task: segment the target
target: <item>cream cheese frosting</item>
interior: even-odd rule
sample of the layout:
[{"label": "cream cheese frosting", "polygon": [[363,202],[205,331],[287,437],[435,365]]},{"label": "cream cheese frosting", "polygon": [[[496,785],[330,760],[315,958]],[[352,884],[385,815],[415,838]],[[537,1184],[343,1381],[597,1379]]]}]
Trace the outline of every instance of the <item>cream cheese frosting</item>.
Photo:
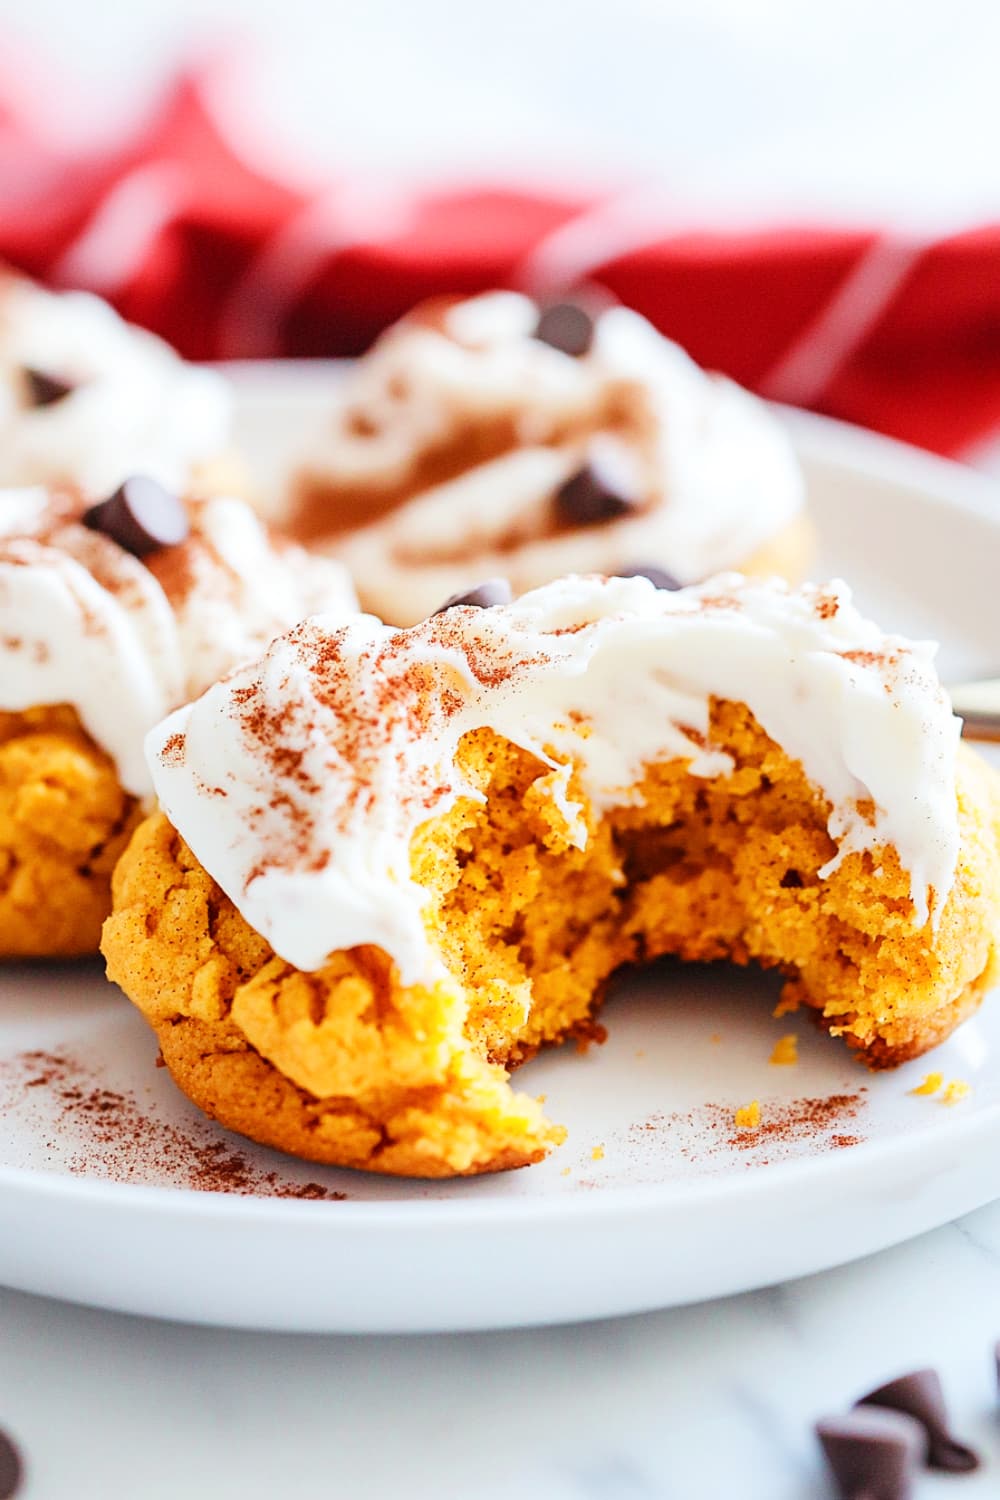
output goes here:
[{"label": "cream cheese frosting", "polygon": [[[388,332],[346,378],[335,412],[305,465],[308,486],[333,485],[331,531],[349,524],[351,507],[380,490],[399,492],[384,513],[337,536],[331,544],[359,579],[364,603],[389,619],[411,623],[478,578],[502,574],[518,592],[568,572],[611,571],[641,561],[658,564],[686,583],[743,562],[796,518],[803,505],[803,481],[788,438],[766,406],[731,381],[705,372],[639,315],[621,306],[608,307],[595,318],[592,347],[577,357],[532,337],[540,310],[530,298],[505,291],[413,315]],[[551,497],[587,460],[594,441],[618,449],[618,462],[630,470],[638,503],[628,514],[598,525],[554,526]],[[451,445],[444,482],[425,483],[428,467]],[[456,474],[452,461],[465,446],[468,457]]]},{"label": "cream cheese frosting", "polygon": [[[17,276],[0,275],[0,485],[15,486],[43,483],[72,483],[95,495],[113,490],[128,474],[145,473],[174,489],[184,489],[199,467],[223,456],[230,443],[231,395],[221,375],[186,363],[161,339],[122,320],[108,304],[96,296],[79,292],[55,294]],[[73,388],[59,399],[39,406],[31,400],[28,370],[63,380]]]},{"label": "cream cheese frosting", "polygon": [[628,803],[647,763],[682,756],[696,776],[724,774],[731,762],[707,742],[712,697],[745,702],[768,735],[798,762],[830,804],[829,831],[837,849],[828,873],[849,853],[894,845],[910,879],[916,924],[939,912],[953,882],[958,846],[955,764],[960,728],[936,679],[933,646],[888,635],[858,613],[844,584],[792,588],[723,575],[679,592],[658,591],[646,580],[569,577],[495,608],[455,607],[402,632],[362,615],[343,625],[323,616],[306,622],[274,642],[258,663],[240,669],[150,732],[146,748],[155,789],[166,815],[246,919],[284,959],[303,970],[317,970],[334,950],[372,942],[394,957],[404,983],[432,980],[441,970],[421,925],[422,893],[410,879],[410,843],[417,827],[477,791],[464,784],[455,757],[462,735],[486,725],[550,766],[549,788],[578,846],[586,844],[587,826],[570,788],[573,765],[596,812]]},{"label": "cream cheese frosting", "polygon": [[81,524],[83,503],[78,497],[35,489],[0,491],[0,710],[19,711],[42,705],[71,704],[91,738],[113,757],[122,785],[135,796],[148,797],[153,789],[143,753],[144,736],[158,720],[239,663],[257,656],[277,634],[319,610],[331,621],[344,619],[358,607],[352,585],[343,567],[271,537],[244,501],[225,498],[188,502],[192,530],[186,541],[139,560],[112,539]]}]

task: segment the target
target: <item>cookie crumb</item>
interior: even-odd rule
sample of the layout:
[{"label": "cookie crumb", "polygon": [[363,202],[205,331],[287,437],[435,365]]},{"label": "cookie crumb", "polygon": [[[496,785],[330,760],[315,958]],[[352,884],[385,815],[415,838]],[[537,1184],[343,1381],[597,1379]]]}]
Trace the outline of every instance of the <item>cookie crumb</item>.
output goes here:
[{"label": "cookie crumb", "polygon": [[927,1096],[935,1094],[941,1087],[944,1081],[943,1074],[939,1071],[926,1074],[921,1084],[911,1090],[910,1094],[918,1096]]},{"label": "cookie crumb", "polygon": [[571,1167],[567,1166],[561,1170],[561,1176],[566,1177],[571,1174]]},{"label": "cookie crumb", "polygon": [[755,1130],[759,1128],[761,1119],[761,1111],[759,1101],[754,1099],[747,1105],[736,1109],[733,1119],[736,1128],[744,1130]]},{"label": "cookie crumb", "polygon": [[946,1105],[954,1105],[971,1094],[971,1086],[965,1081],[956,1079],[948,1082],[941,1097],[941,1102]]},{"label": "cookie crumb", "polygon": [[794,1065],[798,1063],[797,1042],[797,1036],[793,1033],[782,1036],[777,1042],[774,1047],[769,1060],[771,1065],[787,1066]]},{"label": "cookie crumb", "polygon": [[599,1161],[604,1159],[605,1153],[605,1149],[603,1144],[598,1144],[593,1147],[591,1153],[591,1161]]}]

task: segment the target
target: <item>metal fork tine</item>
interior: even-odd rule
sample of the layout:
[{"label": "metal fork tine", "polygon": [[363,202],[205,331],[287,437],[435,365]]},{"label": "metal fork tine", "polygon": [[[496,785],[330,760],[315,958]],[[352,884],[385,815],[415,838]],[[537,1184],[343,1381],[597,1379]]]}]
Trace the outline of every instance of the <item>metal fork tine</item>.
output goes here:
[{"label": "metal fork tine", "polygon": [[954,685],[948,689],[954,712],[964,719],[963,732],[964,737],[975,740],[1000,741],[1000,677]]}]

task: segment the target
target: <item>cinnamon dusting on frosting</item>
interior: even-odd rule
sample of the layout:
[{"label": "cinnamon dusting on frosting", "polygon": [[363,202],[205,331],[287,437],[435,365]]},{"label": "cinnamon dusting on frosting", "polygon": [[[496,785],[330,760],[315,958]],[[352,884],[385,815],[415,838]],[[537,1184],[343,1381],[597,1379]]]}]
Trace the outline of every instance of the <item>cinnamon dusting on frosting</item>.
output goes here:
[{"label": "cinnamon dusting on frosting", "polygon": [[[223,498],[185,500],[192,527],[185,541],[137,557],[112,538],[84,524],[89,502],[78,490],[0,490],[0,709],[16,711],[52,703],[70,703],[90,736],[113,757],[123,785],[136,796],[148,796],[150,785],[142,753],[142,737],[165,714],[240,663],[253,657],[284,629],[319,609],[345,616],[356,610],[356,598],[342,565],[275,541],[244,502]],[[29,656],[24,645],[28,620],[34,635]]]},{"label": "cinnamon dusting on frosting", "polygon": [[165,764],[179,767],[184,764],[186,745],[186,736],[182,733],[175,733],[169,737],[160,750],[160,754]]},{"label": "cinnamon dusting on frosting", "polygon": [[[150,739],[154,783],[167,816],[253,927],[285,958],[304,970],[319,967],[332,949],[373,942],[391,954],[409,979],[425,975],[430,956],[420,919],[421,895],[410,883],[409,850],[415,828],[477,790],[464,782],[460,746],[463,736],[486,726],[552,767],[548,787],[573,843],[586,843],[589,813],[628,803],[646,765],[660,759],[684,759],[694,775],[724,775],[732,766],[707,735],[713,700],[743,701],[783,751],[799,761],[830,803],[831,872],[848,852],[893,843],[911,877],[914,919],[920,926],[950,891],[958,843],[953,767],[959,732],[930,666],[931,649],[886,636],[855,612],[842,585],[823,593],[725,576],[697,589],[663,592],[644,579],[569,578],[491,610],[455,608],[401,632],[363,616],[340,628],[321,618],[299,625],[272,646],[257,666],[242,670],[167,721]],[[176,768],[157,749],[180,731],[187,735],[186,764]],[[197,782],[231,792],[209,806]]]}]

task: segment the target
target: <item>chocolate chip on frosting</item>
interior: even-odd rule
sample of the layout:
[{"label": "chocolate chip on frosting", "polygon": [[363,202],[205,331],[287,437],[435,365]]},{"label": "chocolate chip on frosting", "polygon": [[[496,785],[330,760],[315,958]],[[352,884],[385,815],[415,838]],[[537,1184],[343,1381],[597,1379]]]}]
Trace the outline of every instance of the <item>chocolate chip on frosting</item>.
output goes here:
[{"label": "chocolate chip on frosting", "polygon": [[13,1441],[0,1429],[0,1500],[10,1500],[19,1490],[23,1474],[22,1462],[17,1448]]},{"label": "chocolate chip on frosting", "polygon": [[586,354],[592,346],[595,328],[594,318],[589,311],[578,303],[565,301],[552,303],[543,308],[533,335],[536,339],[569,356],[580,357]]},{"label": "chocolate chip on frosting", "polygon": [[145,476],[133,476],[125,481],[111,497],[87,510],[81,518],[83,524],[107,536],[136,557],[142,557],[161,548],[178,544],[186,539],[190,530],[190,518],[182,499],[166,489],[155,480]]},{"label": "chocolate chip on frosting", "polygon": [[511,587],[508,581],[502,578],[495,578],[485,581],[470,591],[450,596],[434,613],[439,614],[453,607],[462,606],[485,608],[510,603],[513,596]]},{"label": "chocolate chip on frosting", "polygon": [[677,591],[683,587],[680,581],[667,571],[651,564],[640,563],[631,565],[619,569],[615,576],[626,578],[642,577],[652,582],[655,588],[667,591]]},{"label": "chocolate chip on frosting", "polygon": [[865,1395],[856,1403],[856,1407],[877,1407],[903,1413],[919,1422],[926,1433],[928,1466],[949,1473],[971,1472],[979,1467],[980,1460],[973,1450],[958,1441],[951,1435],[940,1377],[934,1369],[925,1369],[902,1376]]},{"label": "chocolate chip on frosting", "polygon": [[601,444],[594,442],[585,464],[565,481],[555,494],[554,503],[559,521],[565,525],[582,526],[601,524],[618,518],[637,508],[640,499],[630,467],[610,444]]},{"label": "chocolate chip on frosting", "polygon": [[915,1472],[921,1460],[925,1437],[918,1422],[893,1410],[856,1409],[847,1415],[822,1419],[816,1425],[816,1433],[842,1500],[910,1500]]},{"label": "chocolate chip on frosting", "polygon": [[38,408],[46,407],[57,403],[76,390],[76,384],[65,379],[25,365],[22,372],[32,406]]}]

